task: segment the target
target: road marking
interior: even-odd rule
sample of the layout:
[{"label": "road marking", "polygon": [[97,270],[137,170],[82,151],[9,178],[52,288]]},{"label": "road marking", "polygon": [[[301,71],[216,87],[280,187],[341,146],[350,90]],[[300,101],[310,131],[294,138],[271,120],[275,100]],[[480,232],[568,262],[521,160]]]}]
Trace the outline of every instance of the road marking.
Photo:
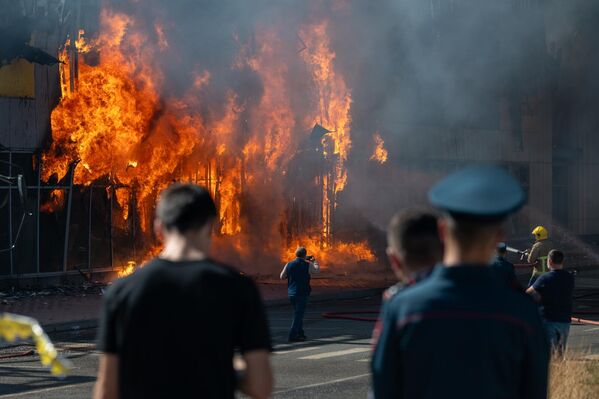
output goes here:
[{"label": "road marking", "polygon": [[85,383],[80,383],[65,385],[58,386],[47,388],[35,390],[31,390],[23,392],[12,394],[2,395],[2,398],[20,397],[22,396],[36,394],[40,393],[49,392],[61,389],[66,389],[76,387],[78,387],[85,384],[91,384],[95,383],[92,380],[91,382]]},{"label": "road marking", "polygon": [[301,360],[316,360],[347,355],[351,354],[368,352],[371,351],[371,348],[353,348],[349,349],[331,352],[327,352],[319,354],[311,355],[299,358]]},{"label": "road marking", "polygon": [[315,339],[315,341],[319,341],[332,342],[344,340],[352,339],[355,337],[348,335],[343,335],[339,336],[335,336],[323,338],[319,338]]},{"label": "road marking", "polygon": [[598,331],[599,329],[599,327],[594,327],[596,328],[592,328],[584,330],[583,331],[583,332],[587,332]]},{"label": "road marking", "polygon": [[359,375],[328,381],[327,382],[311,384],[284,390],[274,392],[273,395],[277,395],[296,391],[306,389],[334,384],[348,381],[363,378],[369,376],[371,374],[362,374]]},{"label": "road marking", "polygon": [[372,359],[368,358],[364,358],[366,359],[360,359],[356,361],[358,362],[368,362]]},{"label": "road marking", "polygon": [[314,350],[320,348],[319,346],[312,346],[310,347],[306,347],[289,350],[283,351],[275,351],[274,354],[276,355],[280,355],[298,352],[302,352]]}]

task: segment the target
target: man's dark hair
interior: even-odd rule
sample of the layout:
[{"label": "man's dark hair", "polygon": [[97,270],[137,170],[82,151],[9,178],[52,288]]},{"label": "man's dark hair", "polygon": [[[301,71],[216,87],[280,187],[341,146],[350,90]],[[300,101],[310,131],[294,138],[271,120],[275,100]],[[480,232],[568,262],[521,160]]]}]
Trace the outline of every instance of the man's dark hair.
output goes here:
[{"label": "man's dark hair", "polygon": [[389,244],[397,250],[404,259],[405,263],[411,266],[432,266],[442,260],[443,252],[443,246],[438,234],[438,216],[431,211],[418,209],[411,209],[402,211],[395,215],[391,221],[388,230],[388,238]]},{"label": "man's dark hair", "polygon": [[167,230],[175,229],[182,233],[186,232],[190,230],[200,228],[217,216],[217,212],[215,204],[209,193],[205,188],[192,184],[187,184],[175,183],[166,189],[161,193],[156,212],[158,218],[164,225]]},{"label": "man's dark hair", "polygon": [[555,264],[559,265],[563,263],[564,259],[564,254],[563,252],[559,250],[554,249],[549,252],[548,256],[554,265]]},{"label": "man's dark hair", "polygon": [[295,253],[296,257],[301,258],[305,258],[307,255],[307,251],[305,247],[298,247]]}]

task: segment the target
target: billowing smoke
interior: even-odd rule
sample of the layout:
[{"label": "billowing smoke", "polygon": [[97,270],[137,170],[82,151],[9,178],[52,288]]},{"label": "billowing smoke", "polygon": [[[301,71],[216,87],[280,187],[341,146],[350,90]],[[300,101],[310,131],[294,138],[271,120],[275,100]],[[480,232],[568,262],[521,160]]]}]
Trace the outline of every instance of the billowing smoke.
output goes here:
[{"label": "billowing smoke", "polygon": [[[569,2],[533,0],[383,0],[372,2],[356,0],[215,1],[116,0],[103,2],[104,16],[127,15],[131,20],[121,32],[123,67],[137,84],[151,88],[145,101],[152,114],[142,121],[144,134],[132,145],[133,151],[122,153],[118,170],[112,162],[118,151],[111,152],[110,162],[94,166],[83,159],[95,151],[74,150],[82,161],[79,184],[107,173],[116,184],[135,185],[157,168],[147,157],[166,142],[175,147],[187,142],[190,151],[161,153],[175,165],[144,186],[116,196],[123,210],[133,198],[150,203],[155,192],[173,179],[188,178],[211,186],[228,208],[221,212],[221,231],[243,254],[277,259],[281,251],[308,239],[320,250],[346,242],[357,243],[369,240],[369,246],[378,251],[384,246],[381,232],[391,214],[404,206],[426,203],[425,192],[436,179],[470,162],[503,163],[526,187],[534,212],[526,212],[510,221],[509,234],[524,236],[530,224],[543,222],[538,215],[558,217],[562,199],[541,182],[558,174],[551,163],[596,157],[597,146],[582,150],[573,137],[588,134],[597,123],[596,113],[598,81],[593,75],[599,60],[591,45],[596,34],[598,6],[584,1]],[[69,157],[61,156],[73,143],[56,128],[52,153],[59,178],[64,177]],[[102,21],[86,18],[86,39],[91,40],[102,32]],[[90,67],[107,59],[108,51],[86,54]],[[373,159],[374,146],[384,144],[386,162]],[[139,209],[140,219],[149,219],[151,212]],[[197,163],[203,165],[200,174],[190,172]],[[242,230],[243,244],[234,238]],[[219,159],[212,164],[206,161],[214,155]],[[223,181],[211,177],[222,173]]]}]

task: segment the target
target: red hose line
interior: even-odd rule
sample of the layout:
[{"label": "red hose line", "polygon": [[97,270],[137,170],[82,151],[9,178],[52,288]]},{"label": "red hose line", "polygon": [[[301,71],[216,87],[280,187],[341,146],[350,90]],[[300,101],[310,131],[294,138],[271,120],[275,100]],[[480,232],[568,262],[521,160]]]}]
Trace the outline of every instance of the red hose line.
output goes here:
[{"label": "red hose line", "polygon": [[571,320],[574,323],[578,323],[584,325],[590,325],[599,326],[599,321],[596,321],[578,318],[572,317]]},{"label": "red hose line", "polygon": [[[353,316],[353,315],[370,314],[377,314],[380,312],[374,311],[364,311],[360,312],[326,312],[322,314],[322,318],[332,319],[336,319],[356,321],[376,322],[378,318]],[[576,323],[584,325],[594,325],[599,326],[599,321],[596,321],[574,317],[570,318],[572,323]],[[598,314],[599,312],[583,311],[573,312],[575,313]]]}]

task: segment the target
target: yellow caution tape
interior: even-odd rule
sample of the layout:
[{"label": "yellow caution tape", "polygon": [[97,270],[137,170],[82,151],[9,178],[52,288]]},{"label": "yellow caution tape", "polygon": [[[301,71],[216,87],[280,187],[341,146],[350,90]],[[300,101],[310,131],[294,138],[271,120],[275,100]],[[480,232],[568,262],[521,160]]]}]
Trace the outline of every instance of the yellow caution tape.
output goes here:
[{"label": "yellow caution tape", "polygon": [[0,313],[0,341],[4,340],[11,343],[26,340],[32,339],[40,356],[41,363],[45,366],[50,368],[51,374],[62,378],[68,373],[72,366],[70,361],[59,356],[54,346],[37,321],[33,318],[7,313]]}]

